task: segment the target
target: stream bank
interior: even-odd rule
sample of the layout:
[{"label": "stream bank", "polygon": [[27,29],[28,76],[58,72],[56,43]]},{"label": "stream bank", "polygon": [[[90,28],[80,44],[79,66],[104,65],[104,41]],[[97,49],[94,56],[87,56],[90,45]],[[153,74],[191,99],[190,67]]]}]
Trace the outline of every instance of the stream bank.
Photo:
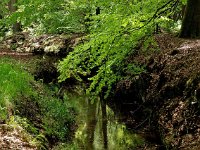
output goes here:
[{"label": "stream bank", "polygon": [[[150,55],[145,55],[135,56],[131,59],[136,60],[146,67],[146,72],[139,75],[130,77],[125,80],[119,81],[115,87],[113,96],[108,98],[107,102],[108,106],[102,108],[99,101],[97,102],[95,107],[88,102],[87,98],[83,98],[82,105],[78,104],[75,105],[80,107],[80,116],[76,114],[78,118],[77,120],[78,126],[74,126],[75,135],[74,143],[71,144],[74,149],[85,148],[102,149],[102,147],[110,149],[119,144],[121,142],[112,143],[113,139],[123,141],[122,146],[128,146],[124,148],[128,148],[143,149],[199,149],[200,147],[199,143],[200,125],[199,119],[200,113],[199,109],[200,89],[199,65],[200,61],[200,40],[193,40],[181,39],[168,34],[154,36],[158,44],[157,46],[160,50],[155,52]],[[46,83],[50,83],[57,84],[57,76],[58,76],[55,63],[58,59],[51,59],[55,56],[50,53],[51,57],[41,56],[38,64],[39,68],[35,73],[35,79],[40,80]],[[74,79],[71,79],[62,84],[64,85],[61,89],[58,88],[54,94],[63,100],[65,90],[72,90],[75,83]],[[126,144],[134,144],[134,140],[130,141],[129,139],[135,139],[132,137],[137,137],[141,143],[141,141],[146,141],[139,146],[127,145]],[[69,148],[68,145],[61,146],[57,145],[57,149],[64,149]],[[102,110],[104,115],[106,114],[107,119],[105,120],[101,114]],[[108,126],[103,126],[101,122],[104,122]],[[92,109],[89,109],[90,104]],[[102,145],[99,147],[96,145]],[[84,107],[88,109],[83,109]],[[117,116],[117,118],[112,118]]]},{"label": "stream bank", "polygon": [[143,132],[144,138],[156,144],[162,149],[179,149],[184,150],[189,149],[196,150],[200,148],[199,141],[200,121],[199,123],[200,111],[199,107],[200,105],[200,89],[199,91],[200,79],[199,65],[200,61],[200,40],[195,40],[181,39],[168,34],[162,34],[155,37],[159,47],[161,50],[148,56],[144,56],[134,57],[143,64],[146,65],[146,72],[137,77],[132,78],[132,80],[127,80],[121,81],[117,84],[113,98],[111,103],[115,103],[116,105],[115,111],[120,111],[127,116],[125,119],[127,126],[134,130]]}]

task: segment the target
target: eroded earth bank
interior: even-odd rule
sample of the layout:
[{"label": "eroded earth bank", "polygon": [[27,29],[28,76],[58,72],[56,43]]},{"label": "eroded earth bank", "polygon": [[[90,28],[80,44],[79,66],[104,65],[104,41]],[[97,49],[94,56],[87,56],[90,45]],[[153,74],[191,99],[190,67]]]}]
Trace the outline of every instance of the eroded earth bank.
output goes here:
[{"label": "eroded earth bank", "polygon": [[146,72],[141,74],[140,76],[135,77],[131,80],[119,81],[114,98],[117,105],[120,110],[129,116],[128,118],[127,125],[131,128],[143,133],[140,134],[152,143],[156,143],[156,145],[153,149],[159,148],[164,149],[180,149],[195,150],[200,149],[200,108],[200,44],[200,40],[194,40],[182,39],[169,35],[160,35],[155,37],[160,49],[160,51],[150,56],[144,58],[136,57],[142,64],[146,65]]}]

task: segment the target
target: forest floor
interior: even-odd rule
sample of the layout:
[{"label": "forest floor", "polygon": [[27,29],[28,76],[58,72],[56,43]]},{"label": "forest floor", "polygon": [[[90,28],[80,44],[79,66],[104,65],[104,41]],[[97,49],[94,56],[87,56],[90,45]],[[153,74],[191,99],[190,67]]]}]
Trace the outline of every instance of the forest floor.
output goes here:
[{"label": "forest floor", "polygon": [[[168,34],[162,34],[154,36],[160,50],[150,56],[142,58],[138,56],[138,58],[143,64],[147,66],[147,71],[144,79],[146,84],[144,90],[146,107],[150,107],[153,113],[152,117],[154,124],[159,132],[163,144],[168,145],[169,148],[182,149],[190,149],[195,150],[200,149],[200,100],[200,40],[181,39]],[[0,149],[24,149],[30,150],[34,148],[20,138],[20,137],[13,129],[12,133],[6,132],[0,127]],[[0,48],[0,57],[8,56],[19,59],[28,59],[32,57],[32,53],[11,51],[10,49],[2,45]],[[6,148],[2,147],[6,145],[8,146]],[[8,136],[11,141],[9,143]]]},{"label": "forest floor", "polygon": [[25,131],[22,130],[24,129],[19,126],[15,127],[14,127],[10,125],[4,124],[0,124],[0,149],[3,150],[36,150],[37,148],[28,142],[26,138],[25,137]]}]

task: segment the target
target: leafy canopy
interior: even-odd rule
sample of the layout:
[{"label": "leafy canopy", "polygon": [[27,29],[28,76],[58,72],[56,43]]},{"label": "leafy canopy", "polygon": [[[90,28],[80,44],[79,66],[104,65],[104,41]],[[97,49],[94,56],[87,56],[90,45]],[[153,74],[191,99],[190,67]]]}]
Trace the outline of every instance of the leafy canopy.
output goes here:
[{"label": "leafy canopy", "polygon": [[[74,51],[69,54],[64,60],[60,62],[58,68],[61,74],[59,78],[61,82],[68,78],[73,77],[81,81],[84,76],[88,77],[88,80],[91,81],[90,87],[88,88],[87,92],[94,95],[99,95],[103,89],[106,94],[105,98],[109,95],[113,84],[118,80],[123,78],[123,72],[131,69],[132,75],[137,75],[144,71],[143,67],[137,65],[137,63],[129,64],[124,63],[128,56],[137,52],[136,47],[139,41],[143,40],[147,43],[145,44],[153,42],[150,36],[153,33],[155,25],[156,24],[164,22],[166,23],[167,18],[170,14],[171,9],[178,1],[172,2],[161,0],[147,0],[143,1],[135,0],[130,1],[128,0],[120,0],[110,1],[97,0],[95,1],[90,1],[89,5],[91,10],[91,14],[88,14],[89,18],[89,34],[86,38],[86,42],[76,47]],[[99,15],[95,15],[95,9],[99,7],[101,11]],[[161,14],[165,16],[161,18]]]},{"label": "leafy canopy", "polygon": [[[185,3],[185,0],[180,1],[178,0],[173,1],[165,0],[102,0],[61,0],[57,1],[53,0],[18,0],[18,11],[11,14],[7,13],[4,14],[4,19],[1,19],[0,23],[5,22],[9,25],[15,22],[20,22],[25,27],[31,27],[42,33],[86,33],[83,43],[75,47],[74,51],[69,54],[64,60],[59,63],[58,68],[60,75],[59,80],[63,81],[71,77],[75,78],[81,81],[86,78],[91,82],[87,92],[93,95],[99,95],[103,91],[106,93],[105,98],[109,95],[113,85],[119,80],[123,78],[126,72],[131,72],[132,76],[137,75],[144,71],[144,67],[139,65],[133,60],[131,64],[126,63],[127,58],[138,53],[137,46],[139,42],[143,41],[144,46],[148,51],[148,44],[153,42],[151,36],[154,32],[156,25],[158,25],[165,29],[174,30],[174,25],[178,25],[173,18],[174,14],[177,14],[180,10],[181,3]],[[100,10],[100,14],[96,15],[98,7]]]},{"label": "leafy canopy", "polygon": [[0,23],[6,22],[8,26],[16,22],[20,22],[21,23],[23,27],[31,27],[38,30],[36,31],[39,33],[59,33],[63,32],[67,33],[72,32],[83,32],[84,30],[84,26],[81,22],[81,18],[84,16],[82,15],[84,14],[78,13],[86,10],[80,10],[78,11],[76,6],[73,1],[65,0],[61,0],[57,1],[53,0],[18,0],[16,4],[18,8],[17,12],[9,13],[8,9],[7,4],[10,0],[3,0],[0,4],[0,9],[2,6],[2,12],[7,12],[7,13],[3,13],[4,19],[0,20]]}]

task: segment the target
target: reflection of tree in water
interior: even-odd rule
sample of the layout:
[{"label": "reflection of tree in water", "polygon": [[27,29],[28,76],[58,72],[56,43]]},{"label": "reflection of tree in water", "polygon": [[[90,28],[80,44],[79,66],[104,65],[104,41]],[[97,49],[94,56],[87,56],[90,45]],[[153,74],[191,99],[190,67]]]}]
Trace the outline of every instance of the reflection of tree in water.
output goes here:
[{"label": "reflection of tree in water", "polygon": [[[95,137],[95,129],[99,127],[100,127],[100,131],[99,138],[103,139],[102,140],[98,139],[104,143],[102,143],[105,150],[106,149],[108,148],[108,143],[107,126],[107,117],[106,106],[106,102],[103,100],[101,100],[100,103],[96,101],[92,104],[91,102],[88,102],[87,116],[87,120],[86,125],[87,123],[86,132],[86,146],[87,150],[91,150],[95,149],[94,145]],[[97,109],[101,111],[101,113],[97,112]],[[97,126],[97,122],[98,124],[100,126]]]},{"label": "reflection of tree in water", "polygon": [[83,124],[78,132],[79,133],[78,139],[80,140],[79,143],[80,149],[85,150],[108,150],[117,149],[121,150],[128,149],[133,149],[138,145],[143,144],[143,140],[137,135],[133,133],[126,129],[126,126],[122,124],[119,124],[116,119],[117,119],[113,112],[110,108],[106,106],[106,102],[101,100],[97,100],[93,103],[88,99],[86,99],[85,103],[81,103],[80,109],[84,110],[80,114],[81,118],[79,118]]},{"label": "reflection of tree in water", "polygon": [[92,104],[89,100],[88,103],[87,116],[86,125],[87,123],[86,130],[86,146],[87,150],[93,150],[94,148],[93,144],[94,140],[94,137],[95,129],[97,121],[96,114],[97,102],[95,102]]},{"label": "reflection of tree in water", "polygon": [[108,122],[107,118],[106,103],[103,99],[101,99],[101,103],[102,113],[102,125],[103,139],[104,143],[103,141],[104,145],[104,149],[107,149],[108,147],[108,143],[107,128],[107,122]]}]

